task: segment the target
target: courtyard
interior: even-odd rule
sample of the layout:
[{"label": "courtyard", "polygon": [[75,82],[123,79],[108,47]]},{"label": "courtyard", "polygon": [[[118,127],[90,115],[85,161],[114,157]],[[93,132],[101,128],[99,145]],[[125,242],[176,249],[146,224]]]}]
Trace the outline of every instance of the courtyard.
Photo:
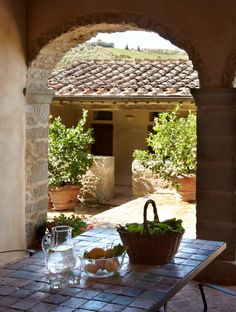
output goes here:
[{"label": "courtyard", "polygon": [[[160,189],[158,192],[135,199],[132,199],[132,191],[130,186],[116,186],[115,191],[114,198],[109,201],[107,205],[83,204],[78,203],[74,211],[71,210],[67,211],[56,211],[50,210],[48,213],[48,219],[52,220],[54,216],[58,216],[61,212],[67,216],[69,216],[73,214],[80,217],[93,226],[112,228],[120,224],[124,224],[130,222],[136,222],[143,223],[143,209],[145,202],[149,199],[153,199],[156,203],[159,217],[162,221],[166,219],[173,218],[182,219],[185,230],[185,236],[189,238],[196,238],[196,212],[195,203],[190,203],[182,201],[179,195],[173,190]],[[153,219],[152,210],[151,208],[148,212],[148,217],[151,221]]]}]

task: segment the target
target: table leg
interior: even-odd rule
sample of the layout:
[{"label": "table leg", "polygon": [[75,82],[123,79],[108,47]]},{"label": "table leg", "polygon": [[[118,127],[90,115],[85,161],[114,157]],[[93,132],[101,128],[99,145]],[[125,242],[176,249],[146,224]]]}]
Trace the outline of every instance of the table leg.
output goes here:
[{"label": "table leg", "polygon": [[198,285],[201,295],[204,307],[203,312],[206,312],[208,310],[207,303],[203,287],[201,284],[198,284]]},{"label": "table leg", "polygon": [[165,303],[163,307],[164,308],[162,308],[156,312],[168,312],[167,309],[167,303]]}]

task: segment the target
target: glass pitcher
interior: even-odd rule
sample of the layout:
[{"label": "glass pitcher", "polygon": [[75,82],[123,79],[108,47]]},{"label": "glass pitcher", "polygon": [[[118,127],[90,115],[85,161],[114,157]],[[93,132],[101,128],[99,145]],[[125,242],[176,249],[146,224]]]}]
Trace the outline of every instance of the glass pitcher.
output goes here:
[{"label": "glass pitcher", "polygon": [[60,284],[64,284],[69,282],[65,280],[68,279],[68,275],[70,271],[74,269],[76,265],[76,259],[73,246],[72,233],[72,227],[68,226],[56,226],[52,228],[51,233],[45,235],[42,240],[42,250],[46,253],[45,262],[47,268],[49,273],[49,279],[54,278],[58,283],[58,287],[60,287]]}]

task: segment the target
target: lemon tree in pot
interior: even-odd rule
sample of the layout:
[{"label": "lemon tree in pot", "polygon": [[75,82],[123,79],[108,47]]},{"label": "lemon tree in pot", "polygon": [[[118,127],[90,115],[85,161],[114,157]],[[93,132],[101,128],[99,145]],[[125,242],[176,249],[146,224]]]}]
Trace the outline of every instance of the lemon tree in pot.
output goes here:
[{"label": "lemon tree in pot", "polygon": [[179,105],[173,111],[160,113],[158,117],[154,119],[153,132],[148,132],[147,143],[151,151],[143,150],[135,150],[133,154],[134,158],[140,162],[144,167],[152,170],[160,178],[164,180],[169,181],[174,185],[184,201],[195,201],[196,195],[196,167],[197,163],[196,158],[196,114],[190,111],[186,117],[179,117]]},{"label": "lemon tree in pot", "polygon": [[65,126],[62,122],[60,117],[55,118],[49,125],[48,159],[48,172],[49,194],[55,210],[62,210],[73,209],[76,204],[77,196],[81,186],[81,180],[83,176],[91,166],[93,161],[93,156],[89,150],[90,145],[93,144],[94,140],[92,133],[92,129],[85,130],[85,125],[87,117],[87,111],[83,110],[82,118],[80,119],[75,127],[67,128]]}]

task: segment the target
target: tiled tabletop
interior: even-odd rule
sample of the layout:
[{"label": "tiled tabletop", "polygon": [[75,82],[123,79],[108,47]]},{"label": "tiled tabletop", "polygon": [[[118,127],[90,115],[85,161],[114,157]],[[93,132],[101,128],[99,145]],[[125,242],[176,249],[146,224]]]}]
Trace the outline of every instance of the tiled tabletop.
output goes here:
[{"label": "tiled tabletop", "polygon": [[[105,311],[109,312],[116,311],[133,312],[156,311],[162,307],[164,303],[170,299],[226,248],[225,244],[221,242],[189,239],[184,238],[178,252],[172,262],[166,265],[156,266],[132,265],[126,256],[125,262],[119,274],[115,276],[97,279],[91,278],[82,273],[75,285],[59,290],[50,290],[48,283],[47,272],[45,268],[44,255],[42,252],[36,252],[32,257],[0,267],[0,311],[64,311],[62,312],[77,311],[85,312],[92,311]],[[101,246],[105,246],[112,242],[116,243],[120,242],[119,236],[114,229],[97,228],[84,233],[74,239],[75,250],[82,252],[85,249]]]}]

